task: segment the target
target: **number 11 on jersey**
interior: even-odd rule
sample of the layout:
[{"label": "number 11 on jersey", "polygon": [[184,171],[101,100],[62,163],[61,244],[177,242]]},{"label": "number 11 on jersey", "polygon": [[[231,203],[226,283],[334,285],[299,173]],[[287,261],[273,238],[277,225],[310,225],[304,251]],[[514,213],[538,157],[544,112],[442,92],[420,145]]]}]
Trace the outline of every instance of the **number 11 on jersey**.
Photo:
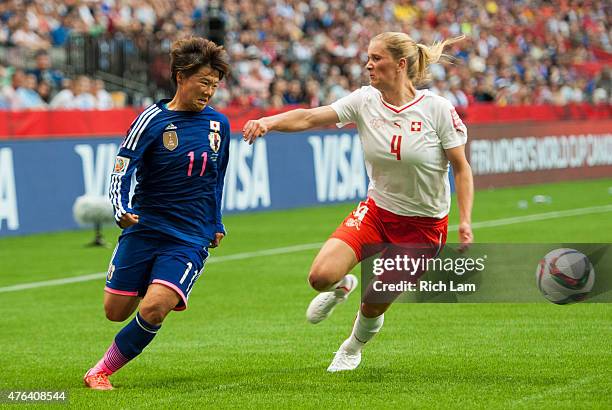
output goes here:
[{"label": "number 11 on jersey", "polygon": [[[194,152],[195,151],[191,151],[186,155],[189,157],[190,161],[187,173],[187,176],[191,176],[195,157]],[[201,170],[199,176],[203,176],[203,175],[205,171],[207,160],[207,152],[203,152],[201,156],[203,158],[203,162]]]},{"label": "number 11 on jersey", "polygon": [[402,136],[400,135],[393,135],[391,143],[391,154],[395,154],[397,160],[401,160],[401,146]]}]

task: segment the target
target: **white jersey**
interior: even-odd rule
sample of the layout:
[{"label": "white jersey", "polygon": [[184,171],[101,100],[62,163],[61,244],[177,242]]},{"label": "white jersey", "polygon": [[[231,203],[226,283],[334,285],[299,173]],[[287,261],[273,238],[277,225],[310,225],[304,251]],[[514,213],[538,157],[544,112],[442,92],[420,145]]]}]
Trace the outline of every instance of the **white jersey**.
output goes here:
[{"label": "white jersey", "polygon": [[356,124],[363,149],[367,173],[370,180],[368,194],[378,206],[397,215],[441,218],[447,215],[450,209],[450,185],[448,176],[449,162],[443,150],[466,144],[467,138],[467,130],[450,102],[444,98],[424,90],[419,90],[411,102],[401,107],[394,106],[384,101],[380,92],[372,86],[365,86],[331,104],[340,119],[339,127],[352,123]]}]

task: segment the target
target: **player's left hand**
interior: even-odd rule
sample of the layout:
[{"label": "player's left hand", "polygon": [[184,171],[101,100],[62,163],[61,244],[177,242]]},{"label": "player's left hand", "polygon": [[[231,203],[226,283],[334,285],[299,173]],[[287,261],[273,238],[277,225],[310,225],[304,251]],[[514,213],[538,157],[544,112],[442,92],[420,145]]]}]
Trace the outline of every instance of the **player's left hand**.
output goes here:
[{"label": "player's left hand", "polygon": [[244,126],[242,131],[244,141],[250,143],[248,144],[253,144],[256,139],[265,135],[269,130],[267,125],[262,118],[258,120],[249,120]]},{"label": "player's left hand", "polygon": [[458,231],[460,244],[458,248],[458,252],[465,252],[473,242],[473,236],[472,229],[470,224],[466,222],[459,223]]},{"label": "player's left hand", "polygon": [[209,248],[215,248],[219,246],[221,242],[225,235],[224,233],[217,232],[215,235],[215,239],[210,243]]}]

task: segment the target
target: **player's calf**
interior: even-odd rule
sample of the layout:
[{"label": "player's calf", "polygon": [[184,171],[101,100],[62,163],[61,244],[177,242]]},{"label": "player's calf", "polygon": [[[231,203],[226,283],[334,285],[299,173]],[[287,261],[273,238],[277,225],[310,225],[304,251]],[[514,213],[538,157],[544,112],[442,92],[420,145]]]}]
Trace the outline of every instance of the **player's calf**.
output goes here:
[{"label": "player's calf", "polygon": [[104,297],[104,307],[106,318],[111,321],[118,322],[122,322],[129,318],[134,313],[141,299],[136,296],[129,296],[110,293],[107,290]]},{"label": "player's calf", "polygon": [[129,318],[133,312],[133,310],[117,310],[117,309],[113,307],[108,307],[110,308],[105,307],[105,313],[106,317],[109,321],[118,322],[122,322]]}]

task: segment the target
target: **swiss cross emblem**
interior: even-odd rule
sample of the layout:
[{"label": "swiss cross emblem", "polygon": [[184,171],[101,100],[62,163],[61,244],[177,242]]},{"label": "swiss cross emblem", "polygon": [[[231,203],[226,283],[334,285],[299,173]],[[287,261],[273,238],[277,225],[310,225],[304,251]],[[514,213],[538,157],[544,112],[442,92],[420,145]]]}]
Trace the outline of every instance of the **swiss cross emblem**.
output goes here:
[{"label": "swiss cross emblem", "polygon": [[417,121],[412,121],[411,124],[411,131],[415,132],[419,132],[421,131],[422,123],[423,122]]}]

